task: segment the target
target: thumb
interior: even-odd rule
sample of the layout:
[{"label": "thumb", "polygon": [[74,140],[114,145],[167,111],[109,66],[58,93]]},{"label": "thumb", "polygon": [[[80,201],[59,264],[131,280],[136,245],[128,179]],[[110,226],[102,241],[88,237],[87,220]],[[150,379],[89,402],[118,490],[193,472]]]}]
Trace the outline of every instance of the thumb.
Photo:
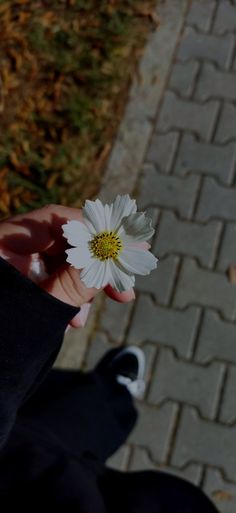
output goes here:
[{"label": "thumb", "polygon": [[47,278],[41,281],[37,284],[40,286],[46,291],[58,299],[64,302],[73,306],[80,307],[85,303],[89,302],[98,294],[101,289],[94,288],[87,288],[80,278],[80,270],[76,269],[68,264],[69,263],[64,263],[53,273]]}]

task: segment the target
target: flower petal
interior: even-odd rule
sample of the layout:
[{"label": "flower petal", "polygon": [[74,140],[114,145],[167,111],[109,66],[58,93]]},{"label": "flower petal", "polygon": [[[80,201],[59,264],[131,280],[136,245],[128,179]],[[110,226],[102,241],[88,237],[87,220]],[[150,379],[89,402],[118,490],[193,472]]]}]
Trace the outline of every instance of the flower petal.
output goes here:
[{"label": "flower petal", "polygon": [[127,217],[123,220],[120,228],[118,234],[122,239],[125,242],[145,241],[151,238],[155,231],[152,226],[152,222],[151,218],[147,217],[144,212],[139,212],[132,214]]},{"label": "flower petal", "polygon": [[106,280],[107,267],[106,264],[108,262],[101,262],[103,261],[96,259],[98,258],[93,258],[90,262],[88,266],[84,267],[86,268],[81,272],[80,277],[84,284],[89,288],[94,287],[98,289],[99,289],[104,286],[104,280],[105,282],[105,286],[108,282]]},{"label": "flower petal", "polygon": [[121,268],[118,263],[112,260],[109,261],[110,270],[110,274],[109,281],[110,285],[118,291],[121,292],[131,289],[134,285],[135,281],[135,277],[121,269]]},{"label": "flower petal", "polygon": [[71,264],[71,265],[77,269],[81,269],[89,265],[92,260],[90,251],[89,250],[87,246],[84,246],[80,248],[73,248],[66,250],[67,256],[68,254],[66,261]]},{"label": "flower petal", "polygon": [[96,277],[97,282],[96,286],[97,288],[101,288],[105,286],[109,283],[110,270],[109,261],[103,261],[105,262],[101,262],[100,271]]},{"label": "flower petal", "polygon": [[83,208],[83,213],[84,221],[89,230],[94,234],[96,234],[106,230],[109,230],[110,228],[111,206],[107,205],[104,206],[98,198],[96,201],[86,200],[85,205]]},{"label": "flower petal", "polygon": [[88,230],[84,223],[81,222],[76,220],[72,220],[67,222],[67,224],[62,225],[63,235],[68,241],[70,245],[75,246],[77,246],[81,244],[86,243],[91,239],[91,235]]},{"label": "flower petal", "polygon": [[111,221],[112,205],[105,204],[104,208],[105,226],[105,230],[110,231],[111,229]]},{"label": "flower petal", "polygon": [[131,197],[127,194],[122,196],[118,195],[112,205],[110,229],[113,230],[118,230],[121,224],[123,218],[130,215],[131,214],[135,213],[137,209],[136,200],[129,198]]},{"label": "flower petal", "polygon": [[157,264],[158,259],[150,252],[142,248],[136,247],[126,246],[120,254],[118,260],[122,267],[128,272],[143,275],[149,274],[151,270],[155,269]]}]

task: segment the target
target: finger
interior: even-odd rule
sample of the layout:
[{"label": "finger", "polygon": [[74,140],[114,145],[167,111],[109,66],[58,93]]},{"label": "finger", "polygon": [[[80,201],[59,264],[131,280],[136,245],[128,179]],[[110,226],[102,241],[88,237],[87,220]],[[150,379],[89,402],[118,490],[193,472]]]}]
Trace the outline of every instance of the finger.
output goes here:
[{"label": "finger", "polygon": [[49,204],[37,209],[35,209],[31,212],[24,214],[20,214],[10,217],[6,220],[2,221],[2,225],[8,222],[14,223],[15,221],[20,222],[23,220],[28,218],[42,221],[46,221],[50,222],[51,220],[52,214],[56,214],[56,215],[70,219],[74,219],[74,215],[77,220],[82,220],[82,210],[77,208],[69,207],[64,206],[56,204]]},{"label": "finger", "polygon": [[80,270],[74,268],[65,262],[62,266],[61,266],[47,278],[43,280],[38,283],[42,288],[55,297],[68,304],[75,306],[80,307],[84,304],[89,302],[103,289],[98,289],[94,287],[87,288],[80,278]]},{"label": "finger", "polygon": [[104,289],[104,290],[107,295],[107,296],[116,301],[123,303],[129,302],[135,299],[135,293],[133,289],[128,290],[123,292],[119,292],[112,288],[111,285],[107,285]]},{"label": "finger", "polygon": [[84,327],[86,323],[89,313],[91,307],[91,303],[84,303],[81,307],[80,312],[70,321],[70,325],[77,328],[80,327]]},{"label": "finger", "polygon": [[50,254],[56,254],[65,250],[67,246],[67,242],[62,235],[62,230],[61,225],[72,219],[78,220],[82,220],[82,211],[76,208],[66,207],[59,205],[48,205],[28,213],[15,216],[8,219],[0,223],[0,245],[9,249],[19,254],[28,254],[47,251]]}]

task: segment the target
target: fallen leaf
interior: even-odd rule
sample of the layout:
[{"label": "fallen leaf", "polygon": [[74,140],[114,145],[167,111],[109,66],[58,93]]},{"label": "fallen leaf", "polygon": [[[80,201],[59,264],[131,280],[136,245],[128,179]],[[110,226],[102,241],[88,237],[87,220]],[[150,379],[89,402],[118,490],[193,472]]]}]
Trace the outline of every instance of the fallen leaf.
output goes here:
[{"label": "fallen leaf", "polygon": [[139,16],[146,17],[150,19],[156,26],[157,28],[160,24],[160,19],[154,9],[148,6],[146,7],[144,6],[140,7],[142,6],[138,7],[136,11]]},{"label": "fallen leaf", "polygon": [[0,210],[5,214],[7,214],[9,212],[9,208],[8,207],[2,199],[0,197]]},{"label": "fallen leaf", "polygon": [[214,498],[220,501],[229,501],[233,499],[234,497],[232,493],[228,491],[224,490],[217,490],[212,493],[213,498]]},{"label": "fallen leaf", "polygon": [[58,173],[55,173],[51,175],[47,181],[46,186],[48,190],[52,189],[53,188],[55,184],[58,179],[59,175]]},{"label": "fallen leaf", "polygon": [[0,113],[3,113],[4,109],[4,92],[3,83],[1,77],[0,78]]},{"label": "fallen leaf", "polygon": [[230,283],[236,283],[236,265],[230,265],[228,269],[228,278]]}]

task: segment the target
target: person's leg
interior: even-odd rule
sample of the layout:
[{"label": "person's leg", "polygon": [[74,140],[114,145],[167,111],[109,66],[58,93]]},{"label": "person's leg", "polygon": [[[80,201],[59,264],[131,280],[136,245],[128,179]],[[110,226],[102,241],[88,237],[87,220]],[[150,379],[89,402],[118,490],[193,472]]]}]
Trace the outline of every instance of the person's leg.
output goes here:
[{"label": "person's leg", "polygon": [[27,402],[23,406],[19,412],[19,416],[37,426],[37,429],[49,430],[60,440],[64,447],[78,455],[88,453],[103,462],[123,444],[135,424],[137,417],[137,412],[133,405],[132,398],[126,387],[117,383],[114,376],[101,372],[82,373],[77,371],[66,371],[53,369],[44,382]]},{"label": "person's leg", "polygon": [[150,471],[123,473],[108,469],[106,473],[99,479],[99,485],[106,507],[108,513],[148,513],[218,513],[216,508],[199,488],[182,479],[164,472],[154,471]]}]

